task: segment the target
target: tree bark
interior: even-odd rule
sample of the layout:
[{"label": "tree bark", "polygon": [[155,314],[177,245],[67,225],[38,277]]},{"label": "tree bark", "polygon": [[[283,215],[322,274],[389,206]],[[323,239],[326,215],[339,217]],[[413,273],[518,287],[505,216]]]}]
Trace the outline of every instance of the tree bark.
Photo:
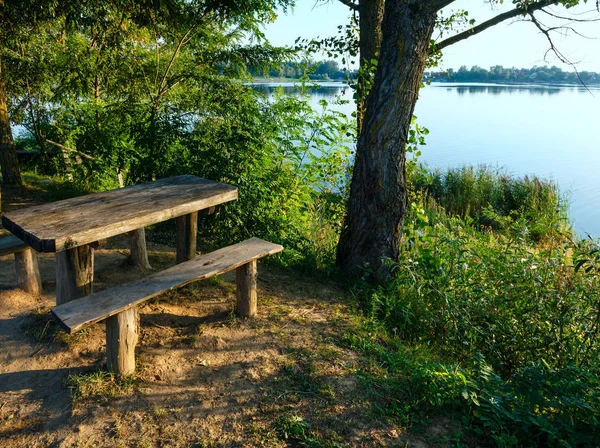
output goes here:
[{"label": "tree bark", "polygon": [[[360,67],[364,69],[369,66],[371,60],[377,59],[381,45],[381,36],[382,31],[381,27],[383,18],[384,8],[384,0],[361,0],[358,5],[360,34],[359,39],[360,63]],[[362,128],[363,116],[366,105],[366,101],[368,93],[368,82],[362,74],[358,84],[358,88],[359,100],[357,106],[357,122],[359,135]]]},{"label": "tree bark", "polygon": [[2,75],[1,60],[0,63],[0,163],[4,185],[22,185],[21,175],[17,157],[16,149],[12,134],[6,100],[5,85]]},{"label": "tree bark", "polygon": [[397,260],[406,211],[406,189],[405,156],[409,128],[426,64],[429,45],[436,18],[436,10],[416,0],[386,0],[382,31],[382,39],[379,62],[374,81],[367,103],[362,131],[359,136],[350,193],[349,207],[346,225],[341,235],[337,255],[338,264],[351,275],[361,275],[366,264],[375,281],[389,278],[391,271],[385,259]]}]

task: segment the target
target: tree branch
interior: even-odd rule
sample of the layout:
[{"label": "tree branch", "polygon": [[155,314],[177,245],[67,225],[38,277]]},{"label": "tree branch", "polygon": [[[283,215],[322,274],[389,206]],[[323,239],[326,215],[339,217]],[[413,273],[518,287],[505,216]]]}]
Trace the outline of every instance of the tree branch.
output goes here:
[{"label": "tree branch", "polygon": [[435,44],[435,50],[441,50],[446,47],[466,39],[502,22],[518,16],[522,16],[526,13],[530,14],[535,11],[542,9],[544,7],[557,4],[559,0],[550,0],[552,1],[534,3],[528,6],[526,10],[520,8],[516,8],[510,11],[498,15],[470,29],[455,35]]},{"label": "tree branch", "polygon": [[563,63],[571,66],[575,72],[576,76],[587,91],[593,96],[593,94],[582,79],[577,69],[576,64],[569,60],[566,56],[561,53],[555,45],[549,33],[561,27],[549,28],[544,25],[534,16],[533,12],[529,13],[531,20],[542,34],[545,36],[550,46],[550,47],[546,52],[544,58],[546,61],[546,56],[549,52],[553,52],[558,59]]},{"label": "tree branch", "polygon": [[96,160],[91,156],[82,152],[65,146],[61,144],[55,142],[48,139],[44,140],[50,144],[59,148],[67,152],[75,153],[87,159],[92,160]]},{"label": "tree branch", "polygon": [[429,3],[427,6],[430,10],[439,11],[454,2],[456,0],[436,0],[434,1]]},{"label": "tree branch", "polygon": [[338,0],[339,2],[353,10],[356,11],[359,9],[358,4],[355,3],[351,0]]}]

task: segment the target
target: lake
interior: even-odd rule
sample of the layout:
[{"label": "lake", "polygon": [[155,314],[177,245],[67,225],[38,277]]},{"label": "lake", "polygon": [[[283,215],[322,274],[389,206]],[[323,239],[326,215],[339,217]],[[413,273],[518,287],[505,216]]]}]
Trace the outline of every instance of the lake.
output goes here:
[{"label": "lake", "polygon": [[[421,159],[431,167],[444,169],[450,167],[483,164],[502,167],[514,175],[535,175],[556,181],[568,198],[571,221],[579,235],[584,237],[589,234],[596,238],[600,237],[600,89],[587,90],[579,86],[556,86],[433,83],[421,90],[415,113],[419,124],[428,128],[430,133],[426,138],[427,145],[422,148]],[[340,83],[322,83],[321,88],[311,93],[315,105],[322,98],[332,102],[336,96],[352,100],[352,90]],[[267,92],[282,84],[289,93],[296,91],[292,83],[262,84],[254,87]],[[353,110],[353,103],[336,107],[349,115]]]}]

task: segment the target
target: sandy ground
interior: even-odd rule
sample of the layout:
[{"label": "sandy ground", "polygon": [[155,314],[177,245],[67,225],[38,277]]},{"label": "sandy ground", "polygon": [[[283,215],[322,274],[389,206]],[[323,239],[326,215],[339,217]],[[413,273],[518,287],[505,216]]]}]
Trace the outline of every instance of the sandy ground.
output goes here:
[{"label": "sandy ground", "polygon": [[[73,375],[89,375],[103,370],[105,348],[104,323],[96,324],[87,331],[70,337],[57,330],[46,314],[55,301],[54,256],[44,253],[39,260],[45,294],[37,298],[15,289],[13,256],[0,257],[0,446],[4,447],[235,446],[429,446],[426,442],[436,435],[406,437],[402,430],[373,416],[355,372],[358,365],[357,355],[338,343],[347,321],[347,310],[338,288],[259,264],[259,317],[241,322],[231,313],[236,291],[231,272],[218,279],[201,282],[148,302],[140,308],[141,334],[136,351],[137,371],[135,381],[127,386],[101,387],[85,398],[73,398],[69,386]],[[116,239],[96,253],[95,290],[139,278],[145,274],[127,265],[124,241]],[[174,264],[174,249],[161,245],[149,244],[150,261],[154,269],[163,269]],[[298,417],[302,418],[300,428],[313,436],[314,444],[304,444],[286,432],[286,423]],[[31,333],[53,333],[52,337],[33,338]]]}]

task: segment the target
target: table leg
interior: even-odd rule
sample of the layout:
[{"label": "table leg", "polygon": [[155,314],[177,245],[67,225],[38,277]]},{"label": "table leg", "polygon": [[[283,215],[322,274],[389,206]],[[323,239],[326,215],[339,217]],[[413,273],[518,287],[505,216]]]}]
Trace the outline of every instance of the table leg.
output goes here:
[{"label": "table leg", "polygon": [[135,267],[139,267],[144,270],[152,269],[148,259],[147,253],[145,232],[145,228],[142,228],[135,230],[129,232],[130,240],[130,258]]},{"label": "table leg", "polygon": [[38,263],[38,259],[37,252],[30,248],[28,248],[20,252],[15,253],[15,262],[17,278],[17,283],[21,289],[33,295],[37,296],[42,293],[42,286]]},{"label": "table leg", "polygon": [[198,223],[198,212],[194,212],[177,218],[177,249],[176,262],[181,263],[185,261],[192,260],[196,255],[197,221]]},{"label": "table leg", "polygon": [[56,304],[60,305],[85,296],[92,294],[93,290],[94,260],[94,246],[90,244],[77,247],[56,253]]}]

